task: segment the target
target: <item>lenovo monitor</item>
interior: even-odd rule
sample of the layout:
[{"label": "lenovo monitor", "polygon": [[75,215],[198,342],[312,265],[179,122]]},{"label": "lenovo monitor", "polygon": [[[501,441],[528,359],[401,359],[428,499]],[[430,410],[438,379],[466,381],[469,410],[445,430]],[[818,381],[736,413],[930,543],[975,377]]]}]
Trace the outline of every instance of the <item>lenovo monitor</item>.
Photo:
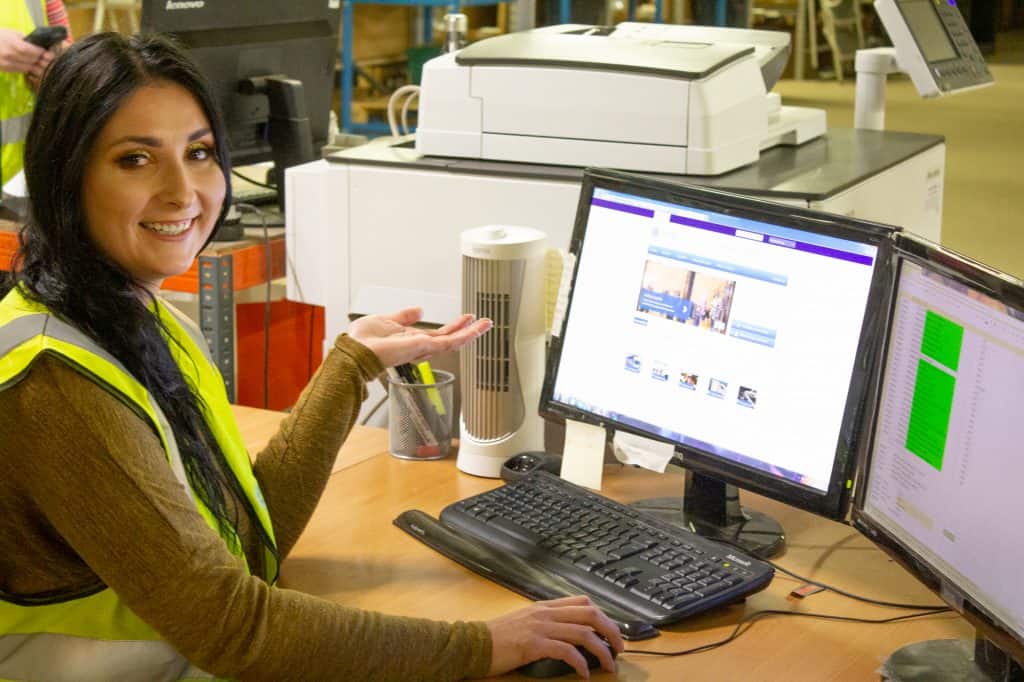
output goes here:
[{"label": "lenovo monitor", "polygon": [[190,55],[211,86],[226,120],[232,161],[236,165],[274,160],[273,182],[282,191],[284,168],[319,158],[314,151],[326,143],[335,80],[340,3],[326,0],[222,0],[199,2],[188,0],[146,0],[143,4],[142,31],[171,34],[188,49]]}]

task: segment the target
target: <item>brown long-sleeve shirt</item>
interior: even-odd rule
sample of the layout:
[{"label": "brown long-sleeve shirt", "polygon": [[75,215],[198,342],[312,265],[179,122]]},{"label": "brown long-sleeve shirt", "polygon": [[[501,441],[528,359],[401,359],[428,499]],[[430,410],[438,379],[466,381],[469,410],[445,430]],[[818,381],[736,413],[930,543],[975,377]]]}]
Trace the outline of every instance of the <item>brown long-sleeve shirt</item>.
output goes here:
[{"label": "brown long-sleeve shirt", "polygon": [[[155,432],[121,401],[53,356],[42,356],[23,381],[0,392],[0,596],[52,592],[72,594],[104,584],[114,589],[127,605],[194,664],[214,674],[246,680],[444,680],[483,676],[490,665],[490,636],[484,623],[446,623],[390,616],[349,608],[292,590],[273,587],[252,576],[200,516],[172,472]],[[281,427],[253,465],[270,512],[282,558],[293,547],[319,500],[338,449],[355,421],[369,381],[383,369],[373,353],[347,336],[341,336]],[[257,552],[251,528],[239,529],[248,555]]]}]

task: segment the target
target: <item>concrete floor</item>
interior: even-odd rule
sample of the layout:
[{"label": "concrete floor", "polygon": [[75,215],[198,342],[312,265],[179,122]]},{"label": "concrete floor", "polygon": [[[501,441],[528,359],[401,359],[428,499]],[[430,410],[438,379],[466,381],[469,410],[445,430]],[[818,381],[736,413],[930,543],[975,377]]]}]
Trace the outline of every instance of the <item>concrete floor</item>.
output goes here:
[{"label": "concrete floor", "polygon": [[[891,130],[945,135],[947,147],[942,244],[1015,276],[1024,278],[1024,30],[999,34],[995,54],[988,59],[996,83],[990,87],[932,100],[921,99],[908,78],[890,77],[887,89],[886,129]],[[786,104],[826,108],[829,127],[852,127],[854,106],[854,80],[842,82],[782,80],[774,87]]]}]

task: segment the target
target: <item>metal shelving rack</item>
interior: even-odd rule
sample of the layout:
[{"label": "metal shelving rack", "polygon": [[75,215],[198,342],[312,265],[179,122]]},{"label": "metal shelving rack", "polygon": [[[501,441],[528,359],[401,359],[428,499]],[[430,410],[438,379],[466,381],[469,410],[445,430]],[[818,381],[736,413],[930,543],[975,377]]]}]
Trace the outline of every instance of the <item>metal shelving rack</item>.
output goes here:
[{"label": "metal shelving rack", "polygon": [[[432,9],[437,8],[447,8],[454,12],[466,7],[494,5],[506,0],[433,0],[344,0],[342,4],[342,60],[340,76],[341,82],[341,130],[345,132],[358,133],[386,133],[390,132],[386,124],[372,122],[365,124],[354,124],[351,119],[351,109],[354,84],[354,60],[353,55],[354,9],[356,4],[368,4],[421,7],[423,11],[420,32],[421,44],[428,44],[433,40]],[[568,5],[568,0],[560,0],[564,4]]]}]

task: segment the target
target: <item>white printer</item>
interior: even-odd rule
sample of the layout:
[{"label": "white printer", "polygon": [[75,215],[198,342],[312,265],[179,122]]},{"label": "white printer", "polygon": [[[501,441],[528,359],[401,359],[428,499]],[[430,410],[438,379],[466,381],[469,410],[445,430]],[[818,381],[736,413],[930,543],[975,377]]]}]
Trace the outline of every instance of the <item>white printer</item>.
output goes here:
[{"label": "white printer", "polygon": [[[286,171],[286,238],[288,245],[288,298],[325,307],[325,350],[355,316],[421,305],[426,322],[443,324],[461,312],[461,232],[485,224],[527,225],[547,232],[550,246],[567,248],[573,229],[584,165],[662,173],[664,179],[761,197],[778,202],[897,225],[940,242],[945,149],[941,136],[885,131],[826,128],[822,111],[781,107],[770,91],[784,68],[789,49],[789,34],[710,27],[620,23],[614,30],[563,26],[518,34],[527,43],[580,45],[564,62],[553,52],[522,48],[544,64],[497,55],[489,65],[460,63],[488,45],[501,47],[499,36],[427,63],[417,136],[377,140]],[[704,67],[693,66],[691,54],[703,54]],[[619,44],[648,47],[619,51]]]},{"label": "white printer", "polygon": [[425,155],[577,166],[595,166],[689,175],[717,175],[757,161],[761,150],[780,144],[798,145],[822,135],[827,128],[823,110],[782,106],[778,96],[767,92],[783,70],[789,51],[789,35],[781,32],[671,25],[624,23],[613,28],[578,25],[553,26],[491,38],[430,61],[424,66],[415,149]]}]

